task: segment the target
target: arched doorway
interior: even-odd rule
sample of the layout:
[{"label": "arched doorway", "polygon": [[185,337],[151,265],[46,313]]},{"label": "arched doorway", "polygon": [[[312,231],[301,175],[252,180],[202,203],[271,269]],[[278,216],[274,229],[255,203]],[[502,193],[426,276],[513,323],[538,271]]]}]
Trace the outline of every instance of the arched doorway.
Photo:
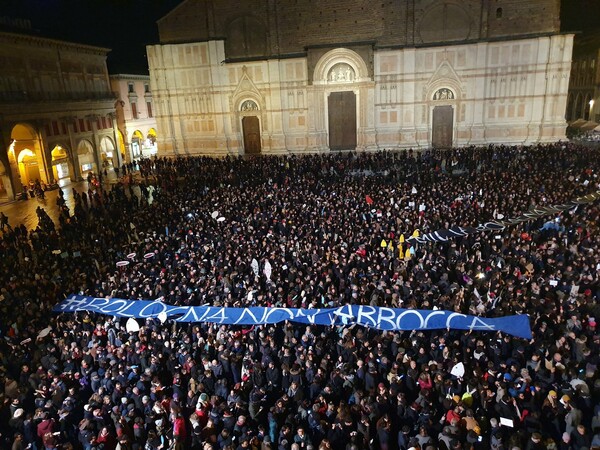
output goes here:
[{"label": "arched doorway", "polygon": [[88,172],[92,172],[97,173],[98,169],[95,161],[94,154],[94,149],[92,144],[87,140],[81,140],[78,144],[77,151],[81,172],[82,176],[85,176]]},{"label": "arched doorway", "polygon": [[451,103],[456,99],[455,94],[451,89],[443,87],[435,91],[432,100],[437,103],[441,103],[434,106],[432,114],[432,126],[431,145],[435,148],[448,148],[452,147],[453,141],[453,131],[454,109]]},{"label": "arched doorway", "polygon": [[155,129],[154,128],[150,128],[147,134],[146,145],[144,149],[144,154],[145,156],[149,156],[157,154],[157,134]]},{"label": "arched doorway", "polygon": [[342,91],[340,92],[331,92],[328,97],[329,144],[330,150],[352,150],[356,149],[357,143],[356,104],[356,94],[352,91]]},{"label": "arched doorway", "polygon": [[108,137],[103,137],[100,142],[100,149],[101,163],[103,168],[111,168],[117,165],[117,156],[115,150],[113,141]]},{"label": "arched doorway", "polygon": [[69,156],[67,150],[60,145],[56,145],[51,153],[52,161],[52,169],[55,180],[59,180],[67,178],[71,175],[70,171]]},{"label": "arched doorway", "polygon": [[28,149],[22,149],[19,153],[17,159],[18,164],[20,177],[22,181],[25,185],[34,183],[37,181],[41,181],[40,178],[41,178],[40,169],[38,159],[36,155],[32,150]]},{"label": "arched doorway", "polygon": [[136,159],[142,157],[142,148],[144,137],[140,130],[133,131],[131,142],[131,155],[132,159]]},{"label": "arched doorway", "polygon": [[318,103],[323,102],[324,113],[323,120],[316,124],[317,129],[324,132],[318,145],[331,150],[349,150],[365,148],[366,141],[364,135],[365,117],[361,115],[361,98],[366,100],[367,88],[363,83],[371,81],[367,65],[362,57],[354,51],[346,48],[336,48],[325,53],[319,60],[315,66],[313,74],[313,84],[323,95],[322,100],[317,99]]},{"label": "arched doorway", "polygon": [[242,118],[242,124],[244,139],[244,150],[245,154],[261,154],[260,124],[259,120],[257,116],[246,116]]},{"label": "arched doorway", "polygon": [[248,99],[242,102],[239,109],[241,116],[244,151],[245,154],[260,154],[262,149],[261,142],[261,137],[259,113],[259,108],[257,103],[253,100]]}]

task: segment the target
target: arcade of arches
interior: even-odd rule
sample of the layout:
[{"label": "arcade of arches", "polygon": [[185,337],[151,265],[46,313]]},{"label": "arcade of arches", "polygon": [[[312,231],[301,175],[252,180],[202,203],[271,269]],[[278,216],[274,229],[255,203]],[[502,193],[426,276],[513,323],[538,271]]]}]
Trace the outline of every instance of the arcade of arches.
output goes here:
[{"label": "arcade of arches", "polygon": [[145,133],[138,129],[132,133],[130,143],[130,155],[131,159],[146,158],[157,154],[157,132],[155,128],[149,128],[147,132]]},{"label": "arcade of arches", "polygon": [[76,137],[70,136],[59,141],[48,137],[42,126],[24,122],[14,124],[6,134],[9,139],[6,143],[6,152],[0,151],[0,201],[13,199],[23,191],[24,187],[33,184],[38,181],[46,185],[51,185],[66,179],[78,182],[88,171],[97,171],[99,167],[110,167],[120,163],[115,149],[113,129],[97,130],[87,133],[90,138]]}]

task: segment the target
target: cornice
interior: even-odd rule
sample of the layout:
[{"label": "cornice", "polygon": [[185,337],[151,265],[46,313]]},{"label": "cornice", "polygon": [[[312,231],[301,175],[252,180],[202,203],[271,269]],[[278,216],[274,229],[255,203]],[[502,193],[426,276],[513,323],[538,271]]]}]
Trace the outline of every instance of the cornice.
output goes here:
[{"label": "cornice", "polygon": [[32,35],[8,32],[0,32],[0,42],[8,43],[21,44],[25,43],[30,45],[34,45],[40,47],[51,47],[60,49],[77,50],[80,52],[91,53],[97,54],[105,56],[111,51],[111,49],[76,43]]}]

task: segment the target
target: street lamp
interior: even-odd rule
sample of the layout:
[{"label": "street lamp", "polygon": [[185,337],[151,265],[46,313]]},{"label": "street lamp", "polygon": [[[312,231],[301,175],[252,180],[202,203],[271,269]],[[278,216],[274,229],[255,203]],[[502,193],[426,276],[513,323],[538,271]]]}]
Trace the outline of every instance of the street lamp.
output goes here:
[{"label": "street lamp", "polygon": [[591,120],[593,116],[592,114],[593,110],[593,108],[595,101],[594,99],[590,99],[589,102],[589,113],[588,120]]}]

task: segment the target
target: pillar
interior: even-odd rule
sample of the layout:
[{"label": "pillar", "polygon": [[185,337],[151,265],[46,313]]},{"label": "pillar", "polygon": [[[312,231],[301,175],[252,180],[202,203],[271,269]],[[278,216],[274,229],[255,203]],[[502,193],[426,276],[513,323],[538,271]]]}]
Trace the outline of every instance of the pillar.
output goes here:
[{"label": "pillar", "polygon": [[69,117],[63,119],[67,124],[69,142],[70,150],[70,157],[72,165],[73,170],[70,174],[70,179],[75,182],[83,180],[81,173],[81,168],[79,162],[77,145],[74,134],[74,125],[76,118],[74,117]]},{"label": "pillar", "polygon": [[52,184],[55,182],[52,167],[51,149],[48,148],[47,142],[48,142],[45,125],[49,124],[50,120],[46,119],[42,119],[37,121],[36,125],[38,129],[38,144],[43,166],[43,171],[40,171],[40,176],[46,180],[42,180],[48,184]]},{"label": "pillar", "polygon": [[94,161],[95,161],[98,173],[102,171],[103,167],[101,163],[101,158],[99,157],[100,145],[98,133],[97,116],[91,115],[86,117],[87,120],[90,120],[92,127],[93,140],[94,152]]},{"label": "pillar", "polygon": [[[117,123],[117,118],[116,113],[109,113],[108,116],[111,120],[113,127],[113,137],[115,145],[116,159],[119,169],[125,162],[122,157],[121,152],[119,134]],[[126,160],[128,164],[130,162],[126,152]]]},{"label": "pillar", "polygon": [[4,176],[3,180],[9,201],[15,199],[16,195],[22,192],[22,186],[17,164],[14,153],[10,151],[11,137],[11,127],[6,126],[1,115],[0,116],[0,148],[4,148],[6,153],[2,153],[0,150],[0,159],[4,167],[2,171],[0,168],[0,176]]}]

